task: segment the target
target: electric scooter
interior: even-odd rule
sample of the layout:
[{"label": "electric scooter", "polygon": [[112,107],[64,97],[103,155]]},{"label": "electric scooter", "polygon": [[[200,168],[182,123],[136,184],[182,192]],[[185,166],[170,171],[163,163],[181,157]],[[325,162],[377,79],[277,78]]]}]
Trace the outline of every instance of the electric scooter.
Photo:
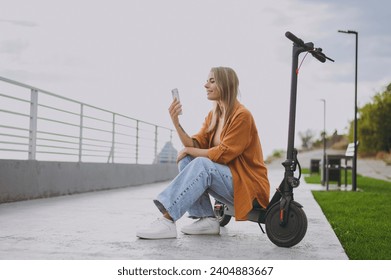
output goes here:
[{"label": "electric scooter", "polygon": [[[308,224],[307,218],[302,205],[294,200],[293,189],[300,185],[301,169],[297,156],[298,152],[294,147],[295,128],[296,106],[297,89],[298,63],[299,55],[304,52],[309,53],[318,60],[323,63],[327,60],[334,61],[323,53],[321,48],[315,48],[312,42],[306,43],[288,31],[284,35],[293,42],[292,59],[291,87],[288,140],[286,160],[282,164],[285,169],[284,177],[268,205],[266,209],[260,206],[256,199],[253,204],[253,208],[246,218],[250,221],[258,223],[263,233],[265,233],[261,224],[265,224],[267,236],[275,245],[282,247],[291,247],[299,243],[304,237],[306,233]],[[221,226],[227,225],[234,214],[234,208],[216,200],[214,206],[215,214],[219,221]],[[298,177],[295,177],[295,172],[298,166]]]}]

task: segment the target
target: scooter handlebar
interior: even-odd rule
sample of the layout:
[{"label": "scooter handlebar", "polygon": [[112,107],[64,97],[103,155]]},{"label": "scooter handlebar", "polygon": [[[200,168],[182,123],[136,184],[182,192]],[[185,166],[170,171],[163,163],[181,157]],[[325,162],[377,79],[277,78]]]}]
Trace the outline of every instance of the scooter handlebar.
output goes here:
[{"label": "scooter handlebar", "polygon": [[293,42],[300,46],[301,47],[308,49],[306,48],[308,48],[305,44],[303,40],[297,37],[292,33],[288,31],[285,34],[285,36]]},{"label": "scooter handlebar", "polygon": [[327,59],[334,62],[334,60],[333,60],[328,57],[323,53],[321,48],[313,48],[313,44],[311,42],[312,47],[308,45],[310,44],[309,43],[305,44],[303,40],[299,38],[292,33],[288,31],[285,34],[285,36],[297,45],[303,48],[312,54],[313,58],[314,57],[321,62],[324,63],[326,60]]}]

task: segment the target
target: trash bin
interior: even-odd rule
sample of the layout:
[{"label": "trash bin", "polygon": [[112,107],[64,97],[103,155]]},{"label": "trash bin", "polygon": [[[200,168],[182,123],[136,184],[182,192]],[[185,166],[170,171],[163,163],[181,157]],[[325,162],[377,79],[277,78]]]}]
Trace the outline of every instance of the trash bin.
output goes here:
[{"label": "trash bin", "polygon": [[323,181],[328,185],[328,184],[330,181],[337,182],[339,187],[341,184],[341,158],[336,156],[335,157],[329,156],[328,155],[327,161],[327,165],[325,169],[326,173],[328,172],[328,183],[327,180],[327,174],[323,174],[326,176]]},{"label": "trash bin", "polygon": [[320,171],[320,159],[311,159],[310,162],[310,171],[311,175],[313,173],[319,173]]}]

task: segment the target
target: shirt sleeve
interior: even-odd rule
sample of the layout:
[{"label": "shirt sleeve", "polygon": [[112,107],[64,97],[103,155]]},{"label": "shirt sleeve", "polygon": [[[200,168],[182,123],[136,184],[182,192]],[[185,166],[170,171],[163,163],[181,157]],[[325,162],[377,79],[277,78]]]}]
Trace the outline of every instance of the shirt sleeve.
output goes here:
[{"label": "shirt sleeve", "polygon": [[254,131],[252,124],[253,124],[253,120],[251,115],[249,112],[243,111],[233,118],[228,125],[219,145],[209,149],[208,153],[208,157],[213,161],[218,163],[227,164],[231,161],[237,157],[241,155],[248,146],[251,141]]}]

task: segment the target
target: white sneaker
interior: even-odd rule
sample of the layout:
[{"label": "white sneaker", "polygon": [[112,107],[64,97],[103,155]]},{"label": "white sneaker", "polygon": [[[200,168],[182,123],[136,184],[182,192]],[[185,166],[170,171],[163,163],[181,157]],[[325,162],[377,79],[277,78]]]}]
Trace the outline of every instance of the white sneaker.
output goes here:
[{"label": "white sneaker", "polygon": [[181,231],[186,234],[193,235],[216,235],[220,234],[220,225],[217,219],[215,218],[208,217],[204,217],[193,223],[182,228]]},{"label": "white sneaker", "polygon": [[163,217],[162,217],[153,222],[148,228],[146,228],[139,230],[136,234],[137,237],[144,239],[161,239],[176,238],[177,236],[177,232],[175,222],[172,221]]}]

